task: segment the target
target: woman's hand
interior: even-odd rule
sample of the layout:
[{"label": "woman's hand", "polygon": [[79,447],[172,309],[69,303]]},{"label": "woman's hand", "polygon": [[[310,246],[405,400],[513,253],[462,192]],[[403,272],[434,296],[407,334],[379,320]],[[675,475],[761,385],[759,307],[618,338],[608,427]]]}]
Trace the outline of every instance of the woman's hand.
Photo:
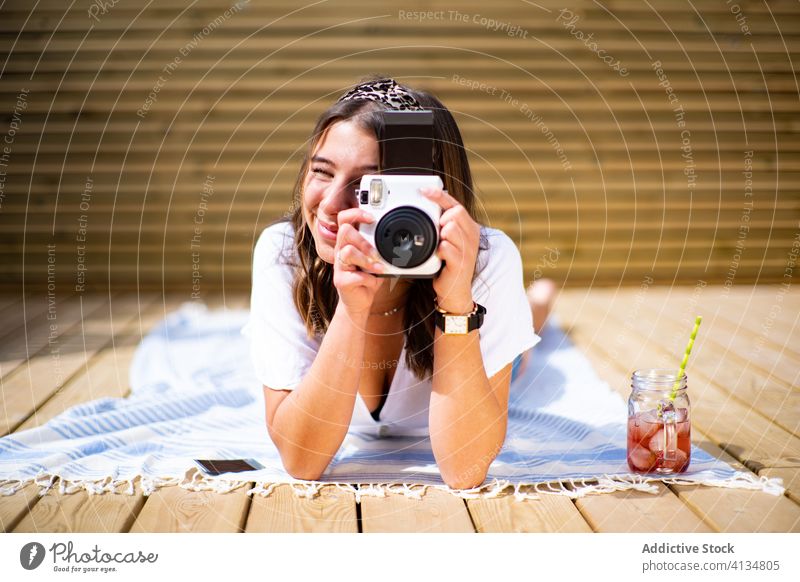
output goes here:
[{"label": "woman's hand", "polygon": [[376,219],[370,214],[358,208],[351,208],[338,213],[337,217],[338,227],[334,258],[334,285],[337,289],[340,300],[351,314],[363,314],[369,312],[375,295],[383,280],[371,273],[383,273],[384,266],[380,263],[377,252],[358,230],[358,223],[363,222],[372,222]]},{"label": "woman's hand", "polygon": [[480,236],[480,225],[474,221],[464,207],[455,199],[446,192],[437,188],[423,188],[421,193],[441,206],[443,211],[439,221],[440,231],[440,242],[436,253],[446,264],[432,283],[437,296],[437,302],[442,309],[455,313],[467,313],[473,309],[472,288],[472,281],[478,252]]}]

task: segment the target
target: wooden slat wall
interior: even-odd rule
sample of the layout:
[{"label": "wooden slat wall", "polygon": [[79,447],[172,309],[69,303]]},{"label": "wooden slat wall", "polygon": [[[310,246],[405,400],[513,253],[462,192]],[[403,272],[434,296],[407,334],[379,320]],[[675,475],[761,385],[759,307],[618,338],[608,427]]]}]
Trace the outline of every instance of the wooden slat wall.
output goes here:
[{"label": "wooden slat wall", "polygon": [[[0,10],[0,235],[0,267],[5,284],[39,288],[54,280],[61,289],[72,290],[83,265],[86,288],[164,287],[191,292],[193,267],[199,264],[202,291],[249,286],[251,250],[259,230],[288,210],[300,152],[318,114],[362,75],[379,71],[435,92],[453,110],[466,139],[486,222],[509,233],[522,248],[526,282],[541,275],[575,283],[636,284],[649,275],[660,283],[781,281],[800,228],[800,94],[795,65],[800,61],[800,6],[794,1],[587,1],[530,3],[517,0],[412,1],[392,6],[361,0],[332,0],[304,8],[288,0],[239,2],[218,0],[178,3],[127,0],[118,3],[41,1],[32,13],[28,2],[6,2]],[[527,104],[565,150],[562,159],[522,104]],[[678,101],[671,102],[652,64],[659,60]],[[163,85],[150,109],[137,115],[161,75]],[[415,10],[441,11],[437,19],[421,21],[406,14]],[[197,249],[190,246],[200,211],[203,221]],[[597,56],[605,56],[627,69],[624,77]],[[682,157],[682,130],[691,148],[691,163]],[[207,176],[213,176],[213,191],[202,210]],[[486,84],[487,90],[467,88],[458,78]],[[672,108],[684,108],[683,128]],[[503,90],[519,103],[503,100]],[[480,19],[494,19],[498,30]]]}]

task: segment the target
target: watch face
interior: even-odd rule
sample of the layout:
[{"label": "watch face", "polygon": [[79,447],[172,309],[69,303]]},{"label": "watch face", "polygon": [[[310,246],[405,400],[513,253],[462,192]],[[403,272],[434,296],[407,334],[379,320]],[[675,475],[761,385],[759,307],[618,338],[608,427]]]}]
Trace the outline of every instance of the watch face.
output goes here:
[{"label": "watch face", "polygon": [[447,315],[445,318],[445,327],[444,334],[468,334],[468,322],[467,324],[468,317],[464,316],[451,316]]}]

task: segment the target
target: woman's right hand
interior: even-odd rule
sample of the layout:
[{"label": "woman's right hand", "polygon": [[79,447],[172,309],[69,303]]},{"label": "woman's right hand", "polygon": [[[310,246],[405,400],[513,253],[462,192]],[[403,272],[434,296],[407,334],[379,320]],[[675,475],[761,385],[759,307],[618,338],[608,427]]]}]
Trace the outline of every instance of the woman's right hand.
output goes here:
[{"label": "woman's right hand", "polygon": [[382,273],[384,268],[376,251],[358,230],[358,223],[363,222],[371,222],[375,220],[371,214],[358,208],[351,208],[338,213],[337,217],[338,227],[334,258],[334,284],[337,289],[340,300],[351,314],[363,314],[369,312],[375,295],[382,283],[382,279],[372,273]]}]

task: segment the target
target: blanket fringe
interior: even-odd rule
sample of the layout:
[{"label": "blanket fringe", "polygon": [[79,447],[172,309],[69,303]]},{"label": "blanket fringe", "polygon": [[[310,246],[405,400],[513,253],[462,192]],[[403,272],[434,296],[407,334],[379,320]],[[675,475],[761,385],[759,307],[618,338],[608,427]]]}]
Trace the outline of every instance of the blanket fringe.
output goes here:
[{"label": "blanket fringe", "polygon": [[[364,497],[386,497],[388,493],[401,494],[410,499],[422,500],[429,488],[441,490],[465,499],[488,499],[511,495],[517,501],[541,499],[541,495],[561,495],[575,499],[591,495],[631,490],[653,493],[658,491],[656,483],[683,485],[700,485],[761,491],[774,496],[784,495],[785,489],[781,479],[740,472],[728,479],[706,479],[700,482],[678,477],[653,478],[641,475],[606,475],[589,479],[570,479],[541,483],[514,483],[508,480],[495,478],[490,482],[471,489],[453,489],[445,485],[402,483],[352,483],[316,481],[299,481],[287,483],[297,497],[311,499],[317,497],[324,486],[332,486],[353,494],[357,503]],[[212,491],[218,493],[228,493],[253,482],[208,476],[192,468],[183,477],[136,477],[132,479],[118,479],[110,476],[97,480],[63,480],[56,474],[41,474],[31,479],[0,481],[0,496],[11,496],[32,483],[39,487],[38,496],[46,496],[58,482],[59,494],[71,494],[82,490],[91,495],[104,494],[134,494],[136,478],[140,481],[142,494],[146,497],[161,487],[176,486],[193,491]],[[281,482],[255,482],[254,486],[247,491],[247,495],[269,496]]]},{"label": "blanket fringe", "polygon": [[[702,482],[703,485],[728,488],[755,490],[761,491],[776,496],[781,496],[786,492],[781,478],[770,478],[766,476],[760,476],[750,473],[740,473],[728,479],[721,479],[717,480],[707,479]],[[696,483],[676,476],[677,478],[665,479],[664,482],[672,484],[683,485],[691,485]]]}]

